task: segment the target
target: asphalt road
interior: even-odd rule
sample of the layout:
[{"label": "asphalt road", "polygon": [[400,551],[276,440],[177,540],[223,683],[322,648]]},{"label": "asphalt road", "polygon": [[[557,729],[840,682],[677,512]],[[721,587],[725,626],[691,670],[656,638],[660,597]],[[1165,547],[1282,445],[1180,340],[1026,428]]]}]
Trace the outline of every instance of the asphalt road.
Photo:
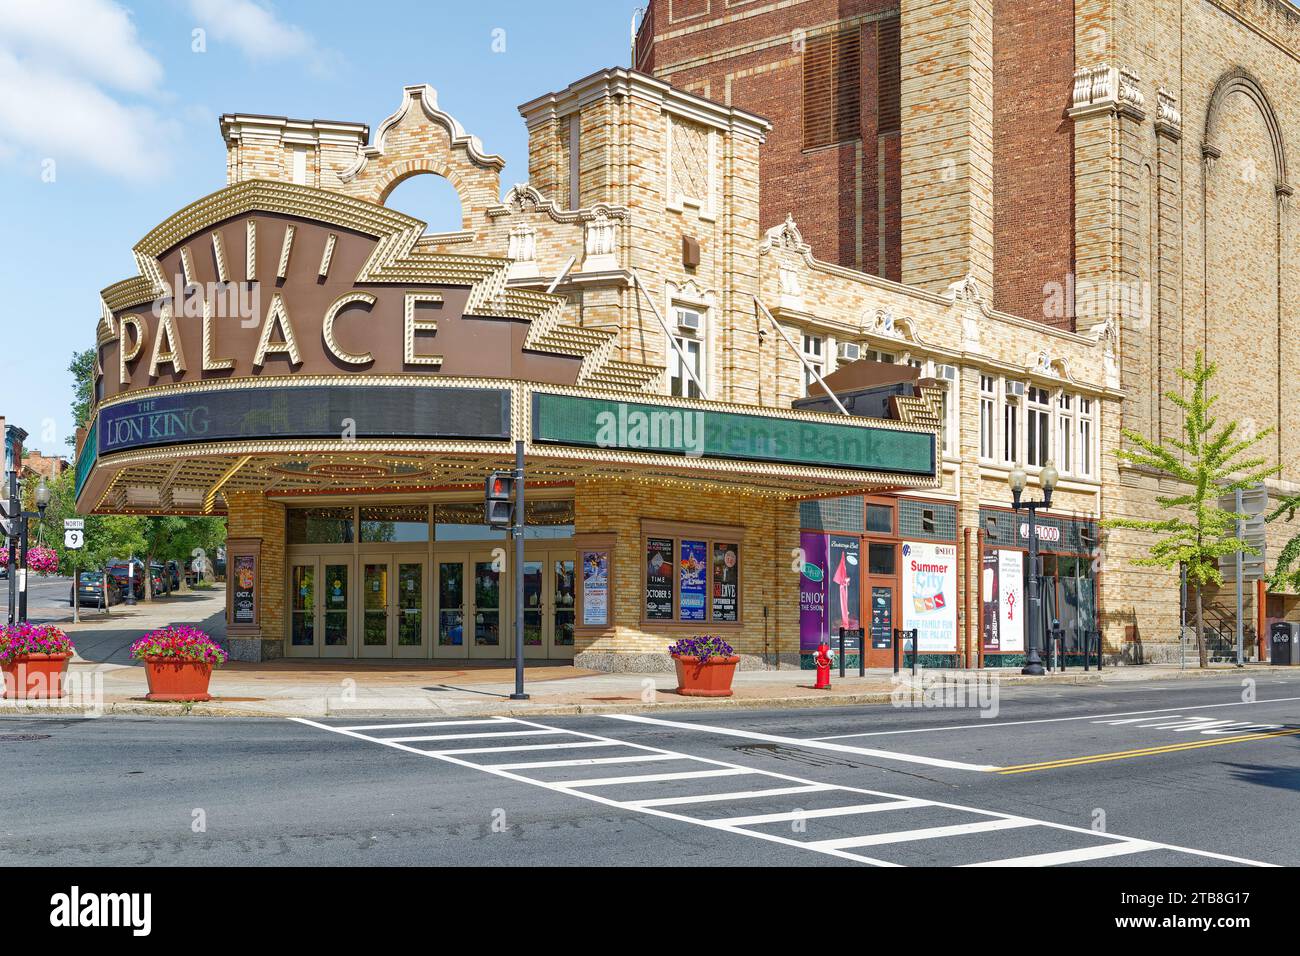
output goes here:
[{"label": "asphalt road", "polygon": [[549,865],[961,865],[1011,860],[1024,865],[1113,866],[1300,865],[1300,718],[1300,674],[1262,670],[1247,687],[1234,677],[1103,686],[1010,687],[997,695],[995,718],[971,708],[883,706],[805,710],[436,721],[169,719],[110,717],[93,720],[0,718],[0,865],[528,864]]},{"label": "asphalt road", "polygon": [[[38,623],[63,618],[72,612],[69,603],[72,578],[67,576],[44,577],[30,574],[27,579],[28,591],[28,620]],[[0,581],[0,603],[7,607],[9,583],[6,578]]]}]

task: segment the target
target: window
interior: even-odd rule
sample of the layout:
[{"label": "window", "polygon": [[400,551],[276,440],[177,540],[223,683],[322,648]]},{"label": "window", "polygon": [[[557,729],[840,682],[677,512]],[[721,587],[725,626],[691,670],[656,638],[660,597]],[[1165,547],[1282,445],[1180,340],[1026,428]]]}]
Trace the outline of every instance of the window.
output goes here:
[{"label": "window", "polygon": [[896,358],[893,354],[873,349],[868,349],[863,351],[863,358],[870,361],[878,362],[888,364],[895,364]]},{"label": "window", "polygon": [[1058,399],[1057,431],[1058,433],[1057,464],[1062,473],[1068,474],[1073,473],[1074,463],[1074,448],[1075,438],[1074,397],[1063,392]]},{"label": "window", "polygon": [[861,37],[857,29],[815,36],[807,41],[803,57],[803,145],[806,150],[857,140],[861,134]]},{"label": "window", "polygon": [[293,183],[303,185],[307,184],[307,151],[304,149],[294,149],[291,151],[292,161],[292,179]]},{"label": "window", "polygon": [[[802,339],[802,349],[803,355],[808,364],[819,375],[825,375],[825,369],[824,364],[825,338],[804,332]],[[804,396],[808,395],[812,384],[817,380],[809,368],[805,365],[804,372]]]},{"label": "window", "polygon": [[1023,393],[1023,384],[1004,381],[1002,459],[1005,464],[1015,464],[1019,462],[1020,447],[1019,442],[1020,412],[1021,403],[1020,397]]},{"label": "window", "polygon": [[996,457],[996,380],[993,376],[980,375],[980,442],[979,455],[981,459],[992,460]]},{"label": "window", "polygon": [[580,114],[574,113],[569,117],[568,132],[569,176],[569,209],[580,209]]},{"label": "window", "polygon": [[867,532],[892,535],[894,531],[893,524],[894,509],[886,505],[868,504],[866,511],[866,528]]},{"label": "window", "polygon": [[736,534],[654,534],[643,537],[643,619],[647,622],[685,623],[740,623],[740,584],[742,552]]},{"label": "window", "polygon": [[1044,389],[1031,386],[1028,391],[1027,436],[1027,465],[1043,467],[1051,456],[1051,411],[1049,393]]},{"label": "window", "polygon": [[877,125],[879,134],[899,132],[901,128],[901,43],[899,18],[895,18],[879,21],[877,27],[877,62],[878,66]]},{"label": "window", "polygon": [[1093,477],[1093,453],[1095,429],[1093,415],[1093,403],[1091,399],[1085,398],[1079,398],[1079,406],[1078,475],[1088,477]]},{"label": "window", "polygon": [[365,542],[420,542],[429,540],[428,506],[424,505],[400,505],[396,506],[362,506],[360,517],[360,541]]},{"label": "window", "polygon": [[[670,379],[670,394],[680,397],[699,398],[701,394],[696,382],[705,383],[705,362],[703,334],[704,317],[698,310],[679,307],[674,310],[679,334],[673,336],[681,350],[674,349],[669,357]],[[696,380],[687,371],[688,366]]]},{"label": "window", "polygon": [[934,509],[922,509],[921,514],[921,523],[922,531],[926,533],[936,533],[936,514]]},{"label": "window", "polygon": [[317,508],[289,509],[287,518],[289,544],[352,544],[355,540],[353,513],[352,507],[334,507],[330,508]]}]

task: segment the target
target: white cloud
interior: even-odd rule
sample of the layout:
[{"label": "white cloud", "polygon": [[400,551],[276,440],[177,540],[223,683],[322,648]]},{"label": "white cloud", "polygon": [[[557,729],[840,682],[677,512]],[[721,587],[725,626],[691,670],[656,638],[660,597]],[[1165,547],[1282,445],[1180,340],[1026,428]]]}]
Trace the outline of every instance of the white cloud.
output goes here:
[{"label": "white cloud", "polygon": [[132,93],[150,93],[156,89],[163,77],[162,65],[141,45],[130,12],[107,0],[0,0],[0,45],[21,57],[59,63],[95,82]]},{"label": "white cloud", "polygon": [[178,131],[176,124],[159,116],[152,108],[123,104],[87,80],[18,58],[0,49],[0,152],[15,152],[15,146],[40,159],[49,158],[62,165],[65,161],[82,162],[118,177],[143,181],[162,173],[169,167],[170,151]]},{"label": "white cloud", "polygon": [[281,56],[316,61],[322,54],[311,35],[294,25],[280,20],[270,8],[252,0],[190,0],[190,8],[204,29],[214,38],[234,44],[246,55],[255,60]]},{"label": "white cloud", "polygon": [[[143,46],[128,11],[112,0],[0,0],[0,159],[54,160],[63,175],[69,165],[83,164],[121,178],[144,181],[167,171],[180,124],[158,112],[164,68]],[[143,102],[132,102],[130,97],[145,97]]]}]

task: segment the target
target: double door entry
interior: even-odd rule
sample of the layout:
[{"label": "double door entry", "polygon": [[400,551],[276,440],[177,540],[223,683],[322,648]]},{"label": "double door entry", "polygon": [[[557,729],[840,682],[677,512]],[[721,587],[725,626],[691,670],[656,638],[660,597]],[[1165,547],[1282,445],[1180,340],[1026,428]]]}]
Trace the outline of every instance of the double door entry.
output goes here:
[{"label": "double door entry", "polygon": [[[498,659],[514,656],[514,594],[504,549],[437,552],[431,558],[424,552],[368,552],[336,559],[328,555],[290,558],[290,656],[310,657]],[[574,556],[571,549],[529,551],[523,564],[525,655],[534,658],[564,659],[573,657],[574,589]]]}]

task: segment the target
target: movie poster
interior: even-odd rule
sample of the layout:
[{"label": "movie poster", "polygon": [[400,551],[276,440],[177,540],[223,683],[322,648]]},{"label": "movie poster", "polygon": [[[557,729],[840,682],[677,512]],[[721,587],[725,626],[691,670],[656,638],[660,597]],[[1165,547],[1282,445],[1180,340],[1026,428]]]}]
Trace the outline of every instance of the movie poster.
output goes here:
[{"label": "movie poster", "polygon": [[680,545],[679,572],[679,593],[680,621],[704,621],[707,617],[707,542],[701,541],[681,540]]},{"label": "movie poster", "polygon": [[806,654],[814,653],[826,634],[826,567],[827,541],[826,534],[803,532],[800,537],[799,562],[800,586],[799,609],[800,631],[800,651]]},{"label": "movie poster", "polygon": [[652,621],[672,621],[674,616],[673,602],[675,569],[673,540],[669,538],[651,537],[647,539],[646,548],[645,619]]},{"label": "movie poster", "polygon": [[999,557],[997,551],[986,551],[982,556],[981,585],[980,589],[983,617],[983,648],[986,653],[998,653],[1001,649],[1000,636],[1001,632],[999,610],[999,580],[998,573]]},{"label": "movie poster", "polygon": [[583,551],[581,555],[582,577],[583,618],[582,622],[584,626],[604,626],[608,624],[609,556],[608,551]]},{"label": "movie poster", "polygon": [[734,543],[715,542],[713,546],[713,620],[720,622],[738,622],[739,546]]},{"label": "movie poster", "polygon": [[257,624],[256,605],[256,556],[247,554],[236,556],[234,562],[234,585],[232,598],[233,612],[233,625],[253,625]]},{"label": "movie poster", "polygon": [[957,651],[957,551],[956,545],[928,542],[908,542],[903,544],[902,605],[903,629],[917,629],[918,650],[922,653],[952,653]]},{"label": "movie poster", "polygon": [[999,550],[998,576],[1000,650],[1006,652],[1023,652],[1025,648],[1024,565],[1024,552],[1010,550]]}]

